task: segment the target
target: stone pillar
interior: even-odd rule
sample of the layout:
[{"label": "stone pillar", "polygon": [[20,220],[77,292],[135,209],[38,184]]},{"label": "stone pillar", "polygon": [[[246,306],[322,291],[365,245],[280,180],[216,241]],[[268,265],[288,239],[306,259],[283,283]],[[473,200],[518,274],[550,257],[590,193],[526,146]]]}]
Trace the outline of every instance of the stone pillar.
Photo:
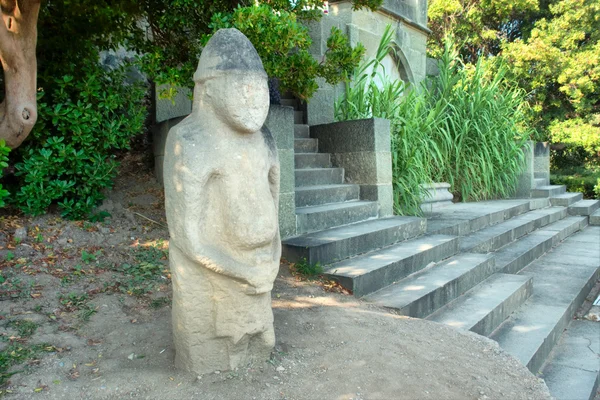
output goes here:
[{"label": "stone pillar", "polygon": [[311,126],[311,137],[319,139],[319,151],[326,153],[330,153],[332,162],[337,167],[345,168],[345,178],[347,182],[360,185],[360,198],[364,200],[378,201],[379,207],[379,217],[393,216],[393,198],[390,124],[389,120],[378,118],[348,121],[321,125]]},{"label": "stone pillar", "polygon": [[535,179],[545,179],[544,185],[549,185],[550,175],[550,147],[548,142],[536,142],[534,150],[534,162],[533,166],[534,176]]},{"label": "stone pillar", "polygon": [[451,185],[443,182],[441,183],[424,184],[420,186],[425,190],[425,194],[421,200],[421,204],[420,206],[422,211],[428,213],[432,212],[438,209],[452,204],[453,194],[449,192]]},{"label": "stone pillar", "polygon": [[290,107],[271,105],[265,125],[269,130],[273,136],[278,150],[280,165],[280,184],[279,207],[279,223],[281,238],[284,239],[296,235],[295,198],[295,178],[294,155],[294,109]]},{"label": "stone pillar", "polygon": [[522,150],[523,150],[525,157],[524,163],[525,163],[524,169],[519,177],[515,195],[516,198],[529,198],[531,195],[531,190],[535,188],[534,171],[534,145],[533,141],[527,141],[525,145]]}]

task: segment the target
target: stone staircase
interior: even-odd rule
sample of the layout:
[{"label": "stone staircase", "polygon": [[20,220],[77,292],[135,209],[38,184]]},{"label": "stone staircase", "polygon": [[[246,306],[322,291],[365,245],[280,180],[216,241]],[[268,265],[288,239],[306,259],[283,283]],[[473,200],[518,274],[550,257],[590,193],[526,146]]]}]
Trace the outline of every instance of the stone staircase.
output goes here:
[{"label": "stone staircase", "polygon": [[[312,264],[320,263],[324,268],[325,274],[366,301],[385,307],[398,314],[427,319],[490,337],[535,373],[545,378],[552,392],[557,398],[582,399],[593,397],[598,386],[600,363],[600,322],[572,320],[573,315],[600,277],[600,225],[600,201],[583,200],[580,193],[567,193],[564,186],[549,185],[548,177],[539,177],[529,199],[454,204],[437,210],[426,218],[408,217],[378,218],[377,202],[361,201],[359,186],[344,183],[344,169],[332,167],[329,154],[318,153],[318,140],[310,138],[310,130],[301,111],[295,111],[296,218],[298,236],[284,240],[283,256],[292,263],[303,259]],[[297,106],[293,100],[284,100],[284,105]],[[577,385],[577,391],[568,389],[570,385]],[[588,339],[595,330],[597,339]]]}]

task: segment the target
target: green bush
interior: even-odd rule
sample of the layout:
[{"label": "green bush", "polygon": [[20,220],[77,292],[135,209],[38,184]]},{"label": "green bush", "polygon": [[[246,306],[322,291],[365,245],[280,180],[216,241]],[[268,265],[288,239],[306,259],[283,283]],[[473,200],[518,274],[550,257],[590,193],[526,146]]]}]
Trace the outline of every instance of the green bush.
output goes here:
[{"label": "green bush", "polygon": [[573,168],[556,169],[552,171],[550,179],[552,184],[559,185],[566,185],[568,192],[581,192],[586,199],[600,199],[600,170],[587,169],[583,167],[571,167]]},{"label": "green bush", "polygon": [[[4,168],[8,167],[8,154],[10,150],[5,144],[5,140],[0,140],[0,180],[2,177]],[[9,192],[3,188],[2,184],[0,184],[0,207],[4,207],[5,203],[4,199],[9,195]]]},{"label": "green bush", "polygon": [[[131,137],[142,132],[146,111],[144,102],[145,88],[141,83],[126,83],[124,67],[113,71],[103,70],[94,59],[82,62],[83,68],[72,65],[65,75],[56,78],[42,94],[39,104],[39,118],[29,140],[17,150],[19,159],[15,166],[18,188],[12,200],[25,214],[36,215],[43,213],[52,203],[57,202],[64,218],[84,218],[103,198],[102,190],[112,186],[116,171],[115,150],[128,149]],[[75,74],[84,78],[74,78]]]},{"label": "green bush", "polygon": [[375,58],[358,69],[352,82],[346,86],[345,96],[336,103],[336,119],[341,120],[378,117],[391,119],[393,177],[395,212],[399,214],[418,214],[423,193],[421,185],[434,181],[451,183],[454,193],[459,193],[463,200],[478,200],[510,196],[516,188],[518,177],[524,167],[522,147],[529,136],[529,131],[525,126],[524,103],[525,93],[509,86],[505,79],[505,69],[502,65],[494,69],[482,61],[472,68],[465,68],[450,42],[446,46],[440,65],[440,75],[425,81],[416,88],[406,88],[401,82],[393,82],[386,78],[380,62],[388,54],[394,55],[393,32],[388,25]]}]

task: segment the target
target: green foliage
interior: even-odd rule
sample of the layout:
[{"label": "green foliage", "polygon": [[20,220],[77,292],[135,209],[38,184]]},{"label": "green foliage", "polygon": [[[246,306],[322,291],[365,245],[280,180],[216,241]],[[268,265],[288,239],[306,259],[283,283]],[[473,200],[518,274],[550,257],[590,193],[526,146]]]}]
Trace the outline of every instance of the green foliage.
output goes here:
[{"label": "green foliage", "polygon": [[167,272],[163,261],[167,258],[167,251],[162,249],[162,244],[158,242],[157,246],[150,246],[136,250],[135,258],[136,262],[131,264],[125,263],[115,269],[124,275],[124,279],[117,282],[118,290],[133,296],[141,296],[154,290]]},{"label": "green foliage", "polygon": [[8,326],[17,330],[19,337],[23,338],[27,338],[32,336],[36,331],[38,326],[35,322],[27,320],[16,320],[9,322]]},{"label": "green foliage", "polygon": [[[8,372],[10,368],[16,365],[35,358],[40,352],[47,351],[55,351],[55,348],[46,344],[32,345],[27,345],[20,343],[12,343],[0,352],[0,388],[6,385],[11,376],[23,371],[16,371]],[[0,396],[4,393],[0,390]]]},{"label": "green foliage", "polygon": [[[5,144],[4,140],[0,139],[0,180],[2,177],[4,168],[8,167],[8,155],[10,150]],[[3,188],[2,184],[0,184],[0,208],[5,206],[5,202],[4,199],[10,194],[7,190]]]},{"label": "green foliage", "polygon": [[336,103],[336,116],[338,120],[379,117],[391,119],[394,201],[396,214],[418,214],[423,193],[421,185],[436,181],[446,181],[466,200],[506,197],[514,191],[518,177],[523,167],[523,146],[530,133],[525,127],[525,92],[509,87],[505,78],[505,66],[490,67],[482,58],[472,68],[462,63],[451,42],[447,43],[440,64],[440,75],[424,82],[418,88],[408,89],[398,82],[388,81],[380,64],[387,54],[394,53],[393,33],[388,26],[375,58],[358,69],[353,83],[346,87],[345,97]]},{"label": "green foliage", "polygon": [[314,277],[323,273],[323,269],[320,263],[312,264],[308,263],[306,259],[303,259],[298,262],[294,264],[294,270],[299,274],[305,277],[309,278]]},{"label": "green foliage", "polygon": [[125,69],[105,71],[89,59],[87,64],[82,68],[84,77],[80,80],[73,77],[82,73],[74,67],[64,75],[55,78],[48,91],[44,93],[39,105],[39,118],[30,139],[16,151],[21,159],[16,165],[19,189],[14,196],[14,202],[24,212],[31,215],[42,214],[52,203],[57,202],[61,209],[62,216],[71,219],[85,217],[103,198],[102,190],[111,187],[116,171],[115,150],[128,149],[131,136],[141,133],[146,113],[143,102],[145,92],[140,83],[128,84],[125,80]]}]

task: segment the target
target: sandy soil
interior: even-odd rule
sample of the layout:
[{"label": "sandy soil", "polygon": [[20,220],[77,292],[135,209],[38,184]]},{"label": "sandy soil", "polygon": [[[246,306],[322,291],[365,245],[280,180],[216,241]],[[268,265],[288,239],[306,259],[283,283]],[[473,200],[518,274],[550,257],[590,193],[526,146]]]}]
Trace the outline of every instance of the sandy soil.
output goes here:
[{"label": "sandy soil", "polygon": [[0,219],[0,361],[15,352],[33,349],[29,356],[9,367],[10,373],[0,391],[8,399],[114,399],[131,398],[160,399],[546,399],[551,397],[544,383],[488,339],[427,321],[399,317],[329,288],[322,282],[306,281],[291,273],[289,265],[283,263],[273,293],[277,345],[270,360],[233,371],[219,371],[201,376],[174,369],[169,307],[171,292],[166,256],[168,239],[160,189],[141,161],[133,157],[125,161],[123,172],[103,208],[112,215],[103,222],[66,222],[54,214],[33,218],[7,214]]}]

